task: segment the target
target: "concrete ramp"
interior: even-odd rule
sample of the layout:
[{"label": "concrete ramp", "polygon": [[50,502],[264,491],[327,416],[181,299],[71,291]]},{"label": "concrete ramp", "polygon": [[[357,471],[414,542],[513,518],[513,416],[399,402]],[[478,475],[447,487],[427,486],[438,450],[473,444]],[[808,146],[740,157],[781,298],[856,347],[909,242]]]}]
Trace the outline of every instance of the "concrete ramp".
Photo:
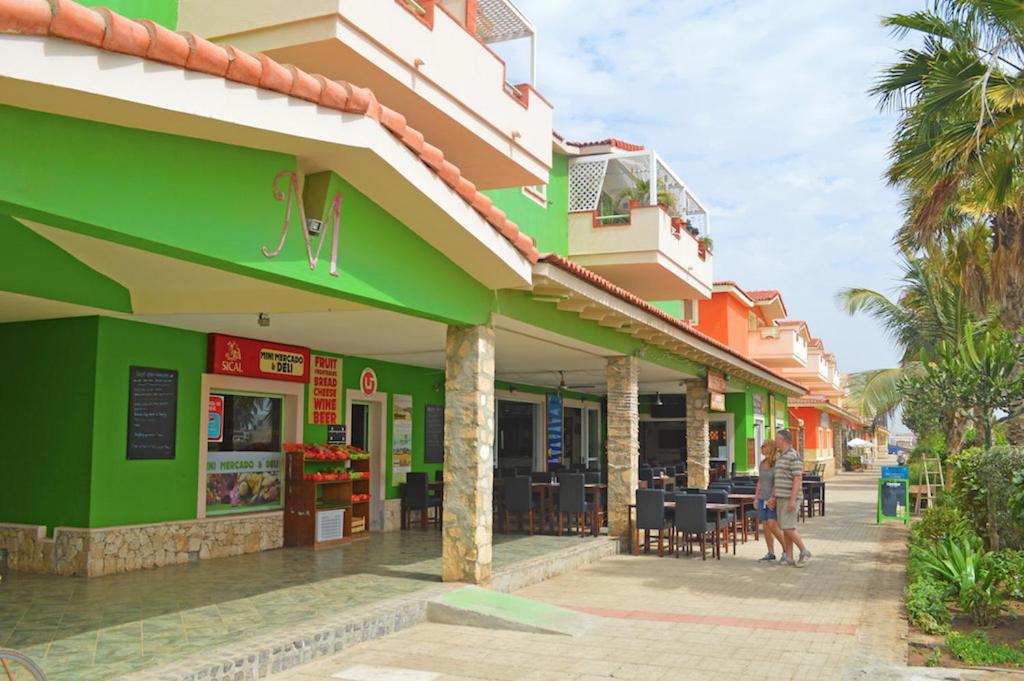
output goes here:
[{"label": "concrete ramp", "polygon": [[537,601],[478,587],[468,586],[439,595],[427,603],[427,620],[431,622],[474,627],[572,636],[584,633],[592,627],[596,620],[593,616]]}]

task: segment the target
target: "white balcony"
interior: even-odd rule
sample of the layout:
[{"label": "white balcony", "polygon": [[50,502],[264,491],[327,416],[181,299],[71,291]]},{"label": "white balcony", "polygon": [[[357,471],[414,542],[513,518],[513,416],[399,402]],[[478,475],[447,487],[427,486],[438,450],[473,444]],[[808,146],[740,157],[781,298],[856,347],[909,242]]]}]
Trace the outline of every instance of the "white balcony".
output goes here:
[{"label": "white balcony", "polygon": [[812,346],[808,349],[806,366],[801,368],[783,368],[784,374],[802,384],[814,393],[830,396],[842,395],[841,377],[831,356],[823,352],[819,346]]},{"label": "white balcony", "polygon": [[806,369],[808,362],[808,345],[798,327],[778,326],[767,326],[748,332],[748,342],[749,354],[751,358],[767,366],[782,369],[788,368],[795,369]]},{"label": "white balcony", "polygon": [[[380,101],[399,112],[481,189],[546,184],[551,164],[552,107],[529,83],[515,86],[506,82],[506,64],[487,44],[518,39],[533,40],[534,28],[510,0],[479,0],[478,4],[457,0],[298,0],[284,3],[273,0],[179,0],[179,27],[220,43],[230,43],[247,50],[260,51],[284,63],[292,63],[305,70],[372,89]],[[476,14],[467,17],[466,7],[476,5]]]},{"label": "white balcony", "polygon": [[713,283],[711,245],[708,235],[708,218],[706,209],[687,187],[653,151],[638,151],[585,156],[570,160],[569,233],[569,257],[574,261],[597,272],[614,283],[647,300],[687,300],[706,299],[711,296]]}]

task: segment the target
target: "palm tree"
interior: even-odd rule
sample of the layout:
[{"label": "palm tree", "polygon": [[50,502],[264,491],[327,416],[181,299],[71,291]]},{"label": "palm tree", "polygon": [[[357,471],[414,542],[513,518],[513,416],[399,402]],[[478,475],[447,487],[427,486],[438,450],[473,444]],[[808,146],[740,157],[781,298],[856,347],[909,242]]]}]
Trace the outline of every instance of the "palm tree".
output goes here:
[{"label": "palm tree", "polygon": [[[842,289],[837,296],[840,306],[849,314],[865,313],[877,320],[901,353],[899,366],[872,370],[851,375],[848,385],[851,405],[871,420],[891,414],[902,403],[902,384],[908,378],[921,375],[923,371],[920,361],[921,351],[934,355],[943,344],[959,345],[971,323],[978,320],[977,333],[987,329],[991,321],[986,293],[989,289],[987,253],[977,254],[977,239],[984,237],[984,231],[969,231],[946,244],[929,246],[923,255],[903,254],[903,276],[898,295],[894,300],[879,292],[863,288]],[[952,412],[946,422],[948,444],[957,448],[968,425],[963,418]]]},{"label": "palm tree", "polygon": [[1005,328],[1015,332],[1024,327],[1024,103],[1024,4],[1018,0],[934,0],[928,10],[886,17],[883,21],[899,38],[913,32],[921,37],[921,46],[902,50],[897,61],[884,70],[872,91],[884,108],[896,109],[900,117],[890,152],[889,180],[907,193],[907,218],[896,239],[904,248],[921,249],[982,225],[989,231],[990,290]]}]

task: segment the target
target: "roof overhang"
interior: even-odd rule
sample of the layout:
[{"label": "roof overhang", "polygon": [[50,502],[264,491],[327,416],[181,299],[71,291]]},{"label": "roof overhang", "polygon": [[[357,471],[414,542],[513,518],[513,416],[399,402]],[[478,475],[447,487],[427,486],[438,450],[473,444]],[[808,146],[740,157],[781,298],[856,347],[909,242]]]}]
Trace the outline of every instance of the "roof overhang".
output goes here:
[{"label": "roof overhang", "polygon": [[718,370],[725,371],[730,375],[790,396],[802,395],[806,392],[802,387],[734,353],[710,340],[698,336],[696,332],[684,330],[651,311],[625,300],[609,291],[548,262],[539,262],[533,268],[535,299],[555,304],[560,310],[572,312],[583,318],[632,336],[664,351]]},{"label": "roof overhang", "polygon": [[297,98],[133,56],[111,52],[54,37],[0,34],[0,103],[70,117],[294,155],[303,173],[335,171],[485,286],[494,289],[530,286],[531,262],[399,140],[373,118],[330,109]]},{"label": "roof overhang", "polygon": [[713,284],[713,293],[719,293],[730,294],[746,306],[750,308],[757,304],[747,296],[745,292],[736,284],[730,281],[720,281]]},{"label": "roof overhang", "polygon": [[788,406],[792,408],[814,408],[829,414],[860,425],[867,425],[863,418],[833,403],[826,400],[819,400],[796,397],[788,401]]}]

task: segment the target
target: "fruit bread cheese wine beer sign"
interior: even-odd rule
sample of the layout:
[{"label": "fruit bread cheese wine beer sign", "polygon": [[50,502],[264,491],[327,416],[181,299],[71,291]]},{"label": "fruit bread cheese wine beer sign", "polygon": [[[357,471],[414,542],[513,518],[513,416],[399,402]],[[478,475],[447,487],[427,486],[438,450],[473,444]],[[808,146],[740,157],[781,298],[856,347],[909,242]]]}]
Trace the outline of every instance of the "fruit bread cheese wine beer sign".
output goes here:
[{"label": "fruit bread cheese wine beer sign", "polygon": [[[284,247],[292,220],[293,200],[298,206],[299,219],[310,269],[316,270],[325,240],[329,237],[323,229],[329,225],[331,232],[330,237],[331,241],[329,275],[338,276],[337,265],[337,254],[340,224],[341,196],[339,192],[335,194],[322,219],[308,223],[299,186],[297,173],[293,171],[282,171],[275,176],[273,186],[275,200],[286,201],[285,214],[279,241],[275,249],[270,249],[264,246],[260,249],[266,258],[273,258],[280,254]],[[282,180],[286,180],[287,184],[286,192],[281,190]],[[317,241],[315,252],[312,244],[314,235]]]},{"label": "fruit bread cheese wine beer sign", "polygon": [[309,381],[310,351],[306,348],[258,340],[215,334],[209,334],[208,339],[208,368],[210,373],[306,383]]},{"label": "fruit bread cheese wine beer sign", "polygon": [[129,371],[129,386],[127,440],[127,459],[132,460],[175,459],[176,446],[178,374],[176,370],[130,366]]}]

